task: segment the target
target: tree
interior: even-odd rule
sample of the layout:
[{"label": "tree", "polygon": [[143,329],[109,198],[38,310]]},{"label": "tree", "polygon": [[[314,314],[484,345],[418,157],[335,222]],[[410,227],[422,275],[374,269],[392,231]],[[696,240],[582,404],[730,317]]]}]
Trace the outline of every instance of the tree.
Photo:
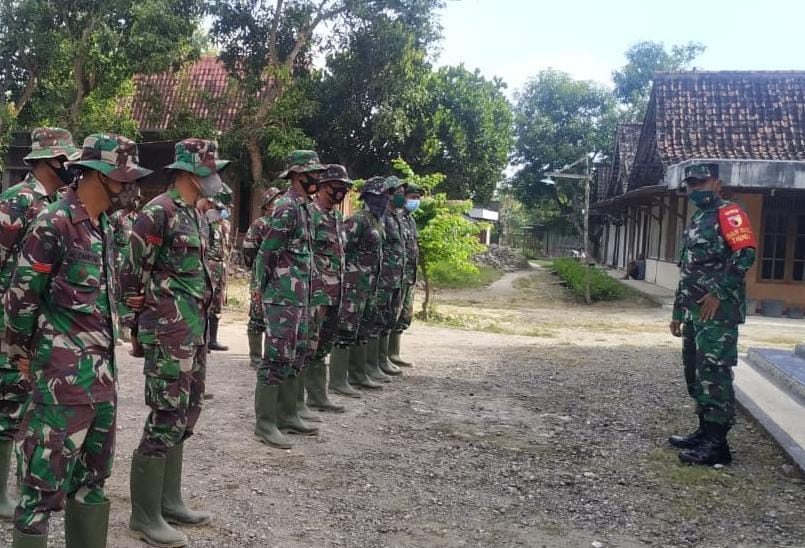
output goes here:
[{"label": "tree", "polygon": [[[538,208],[547,222],[568,220],[581,234],[583,225],[580,213],[584,199],[583,185],[577,180],[558,179],[554,185],[544,184],[545,172],[562,169],[592,151],[608,151],[617,121],[616,104],[609,90],[592,82],[575,80],[568,74],[554,70],[545,70],[527,83],[523,91],[516,96],[515,125],[516,141],[513,162],[522,166],[509,182],[515,195],[525,206]],[[585,164],[581,162],[576,173],[583,171]]]},{"label": "tree", "polygon": [[[424,197],[419,208],[414,214],[419,232],[419,242],[420,256],[419,267],[423,277],[425,288],[425,297],[422,307],[422,317],[428,319],[432,294],[429,272],[430,267],[437,262],[446,265],[455,270],[477,272],[477,268],[471,261],[472,256],[482,250],[483,246],[479,240],[480,226],[470,221],[464,216],[472,206],[471,202],[449,201],[444,193]],[[443,183],[445,176],[440,173],[425,175],[417,175],[401,157],[392,162],[393,166],[405,179],[428,191],[438,187]]]},{"label": "tree", "polygon": [[406,149],[419,151],[411,157],[417,170],[439,172],[445,174],[445,180],[436,190],[446,193],[450,199],[471,199],[479,204],[490,201],[497,185],[503,178],[503,174],[513,142],[513,118],[510,105],[504,94],[505,85],[501,79],[486,80],[477,69],[473,72],[461,67],[443,67],[428,77],[426,105],[420,120],[421,131],[416,131]]},{"label": "tree", "polygon": [[704,52],[706,48],[703,44],[696,42],[689,42],[685,44],[675,45],[668,51],[662,42],[642,41],[631,45],[625,53],[627,63],[620,69],[612,72],[612,77],[615,85],[614,92],[616,98],[627,108],[622,119],[626,122],[640,123],[644,117],[655,72],[684,70],[690,67],[692,62]]},{"label": "tree", "polygon": [[[249,155],[253,183],[263,180],[264,157],[271,143],[271,137],[265,128],[271,128],[277,118],[273,112],[284,96],[309,74],[314,45],[319,45],[322,52],[334,51],[349,28],[357,28],[380,14],[393,20],[401,19],[407,24],[417,25],[421,17],[415,8],[422,5],[441,5],[442,0],[304,0],[287,1],[277,0],[272,7],[262,0],[217,0],[213,11],[215,19],[211,29],[214,37],[221,47],[221,55],[245,101],[239,116],[238,134]],[[334,38],[324,41],[316,39],[315,31],[326,23]]]}]

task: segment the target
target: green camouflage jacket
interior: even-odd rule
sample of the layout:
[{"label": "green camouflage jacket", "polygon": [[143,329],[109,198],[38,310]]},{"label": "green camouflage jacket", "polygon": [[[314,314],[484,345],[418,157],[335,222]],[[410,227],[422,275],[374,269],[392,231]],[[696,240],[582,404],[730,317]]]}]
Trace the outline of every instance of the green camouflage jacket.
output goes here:
[{"label": "green camouflage jacket", "polygon": [[98,227],[93,223],[75,191],[70,189],[63,199],[49,206],[34,222],[20,249],[18,264],[5,297],[7,320],[8,359],[13,363],[20,358],[29,359],[34,401],[52,405],[81,405],[114,400],[116,392],[116,369],[114,357],[117,311],[111,293],[114,263],[113,235],[106,215],[102,213]]},{"label": "green camouflage jacket", "polygon": [[263,302],[276,305],[293,306],[309,306],[312,262],[310,219],[307,198],[299,193],[292,187],[281,197],[277,199],[260,247],[255,267]]},{"label": "green camouflage jacket", "polygon": [[[145,304],[138,316],[139,329],[138,338],[143,344],[158,344],[168,349],[176,358],[190,358],[197,347],[204,344],[207,312],[212,296],[211,276],[205,256],[208,245],[209,228],[206,219],[192,206],[186,204],[176,189],[172,188],[154,199],[144,207],[133,227],[131,240],[121,273],[121,290],[124,297],[145,294]],[[134,316],[127,309],[125,317],[129,325],[133,324]]]},{"label": "green camouflage jacket", "polygon": [[357,211],[344,222],[344,248],[345,262],[344,287],[356,287],[362,295],[373,290],[376,286],[382,258],[382,245],[384,237],[383,223],[366,208]]},{"label": "green camouflage jacket", "polygon": [[242,254],[245,267],[252,268],[255,262],[256,257],[268,226],[270,215],[265,215],[254,220],[247,230],[242,243]]},{"label": "green camouflage jacket", "polygon": [[402,224],[402,213],[396,211],[392,213],[386,213],[384,218],[385,232],[382,249],[382,259],[378,286],[386,288],[398,288],[402,286],[403,273],[406,267],[406,248]]},{"label": "green camouflage jacket", "polygon": [[401,223],[402,231],[405,247],[405,265],[403,273],[403,283],[408,285],[416,283],[417,277],[417,269],[419,261],[418,233],[415,219],[412,214],[403,213],[401,217]]},{"label": "green camouflage jacket", "polygon": [[336,209],[326,211],[314,202],[309,208],[313,230],[314,274],[311,286],[311,304],[332,306],[340,304],[342,284],[344,273],[343,224],[342,213]]},{"label": "green camouflage jacket", "polygon": [[747,214],[736,204],[718,199],[711,207],[696,210],[685,232],[680,257],[680,280],[674,302],[673,316],[674,320],[686,320],[699,309],[698,302],[708,293],[718,298],[721,302],[714,320],[745,322],[745,275],[754,263],[756,255],[756,242]]}]

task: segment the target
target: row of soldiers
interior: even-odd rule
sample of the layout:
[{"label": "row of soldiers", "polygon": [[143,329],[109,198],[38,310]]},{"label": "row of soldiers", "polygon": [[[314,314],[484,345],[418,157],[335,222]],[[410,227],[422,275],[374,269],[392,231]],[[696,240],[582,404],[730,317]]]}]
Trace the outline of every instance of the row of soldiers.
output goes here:
[{"label": "row of soldiers", "polygon": [[[110,210],[135,208],[139,180],[153,172],[140,166],[135,142],[113,134],[91,134],[78,151],[68,132],[54,127],[34,130],[28,178],[0,196],[0,291],[3,301],[0,340],[0,517],[14,518],[13,548],[46,548],[50,513],[65,508],[65,537],[68,548],[106,547],[110,502],[103,489],[114,459],[117,395],[115,345],[120,325],[130,329],[144,357],[145,401],[150,410],[131,463],[129,534],[157,547],[187,546],[188,536],[176,527],[207,524],[212,515],[187,508],[182,496],[183,448],[200,417],[205,391],[207,342],[215,337],[221,297],[216,295],[213,215],[208,214],[226,189],[219,174],[229,162],[219,159],[215,142],[193,138],[176,143],[175,161],[164,168],[170,175],[169,189],[121,221],[131,224],[122,251],[116,254]],[[334,208],[345,198],[352,184],[343,167],[321,165],[313,152],[299,150],[290,156],[283,177],[292,185],[282,197],[269,197],[262,229],[253,231],[253,301],[249,342],[257,356],[256,437],[272,446],[289,447],[283,432],[316,434],[303,417],[310,417],[300,379],[307,369],[308,404],[324,411],[344,411],[327,397],[324,358],[332,346],[330,388],[344,395],[357,396],[352,384],[371,390],[400,370],[387,360],[399,352],[399,333],[409,324],[416,264],[415,227],[409,214],[418,206],[419,191],[394,178],[372,178],[360,191],[364,207],[346,222]],[[7,490],[12,447],[16,446],[21,499],[15,506]],[[263,338],[252,336],[262,324]]]},{"label": "row of soldiers", "polygon": [[[267,445],[284,449],[292,447],[283,432],[316,436],[319,428],[309,423],[321,421],[311,410],[340,413],[345,409],[329,399],[328,389],[345,397],[360,398],[356,387],[376,390],[402,372],[399,366],[411,366],[399,356],[402,333],[411,325],[418,255],[416,224],[412,214],[419,206],[422,190],[395,177],[371,177],[359,191],[362,206],[345,221],[337,207],[347,196],[353,185],[343,165],[322,165],[314,151],[297,151],[289,155],[287,169],[278,176],[291,184],[285,194],[273,187],[265,193],[262,204],[264,214],[250,226],[243,244],[244,261],[252,270],[250,318],[247,329],[251,365],[258,371],[255,394],[256,438]],[[324,362],[329,353],[329,376]]]}]

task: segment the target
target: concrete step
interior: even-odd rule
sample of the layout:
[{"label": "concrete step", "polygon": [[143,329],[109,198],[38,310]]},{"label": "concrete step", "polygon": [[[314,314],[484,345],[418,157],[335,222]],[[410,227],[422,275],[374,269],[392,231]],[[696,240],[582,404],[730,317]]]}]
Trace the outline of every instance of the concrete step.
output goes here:
[{"label": "concrete step", "polygon": [[798,396],[782,388],[779,378],[776,382],[770,372],[768,377],[764,372],[768,371],[768,364],[755,368],[746,356],[739,359],[739,363],[735,370],[735,381],[734,386],[737,400],[763,427],[778,443],[798,466],[805,472],[805,406]]}]

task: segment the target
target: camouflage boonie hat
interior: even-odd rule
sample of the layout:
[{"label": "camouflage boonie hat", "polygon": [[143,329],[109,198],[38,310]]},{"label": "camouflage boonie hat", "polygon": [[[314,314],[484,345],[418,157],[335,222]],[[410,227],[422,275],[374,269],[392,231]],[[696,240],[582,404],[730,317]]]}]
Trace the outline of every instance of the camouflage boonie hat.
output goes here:
[{"label": "camouflage boonie hat", "polygon": [[222,160],[218,159],[218,146],[215,141],[195,138],[188,138],[175,144],[175,158],[173,163],[164,168],[184,171],[192,173],[201,177],[206,177],[214,173],[217,173],[224,169],[230,162],[229,160]]},{"label": "camouflage boonie hat", "polygon": [[319,183],[338,181],[344,183],[348,186],[352,187],[353,182],[349,177],[346,169],[343,165],[335,164],[330,164],[326,166],[326,170],[322,173],[319,179]]},{"label": "camouflage boonie hat", "polygon": [[425,194],[424,190],[419,186],[413,183],[407,183],[407,187],[405,191],[405,194],[421,194],[419,195]]},{"label": "camouflage boonie hat", "polygon": [[269,204],[276,198],[284,192],[276,187],[269,187],[264,194],[261,203],[261,208],[265,208]]},{"label": "camouflage boonie hat", "polygon": [[407,183],[403,180],[402,180],[395,176],[390,176],[385,178],[386,184],[388,190],[395,190],[400,187]]},{"label": "camouflage boonie hat", "polygon": [[685,175],[682,181],[683,184],[689,181],[703,181],[711,177],[718,179],[719,175],[719,168],[718,164],[712,163],[695,163],[685,168],[684,175]]},{"label": "camouflage boonie hat", "polygon": [[101,133],[88,136],[84,141],[80,159],[68,165],[75,166],[96,170],[116,181],[123,183],[133,182],[154,172],[152,170],[144,168],[139,165],[137,146],[135,142],[125,137],[112,134]]},{"label": "camouflage boonie hat", "polygon": [[22,159],[27,163],[33,160],[57,158],[63,157],[68,161],[76,160],[81,156],[81,151],[74,146],[73,138],[69,131],[61,128],[49,127],[38,127],[33,130],[31,134],[31,152]]},{"label": "camouflage boonie hat", "polygon": [[225,205],[231,204],[232,202],[233,191],[227,184],[222,182],[223,187],[222,190],[213,196],[213,200],[221,203]]},{"label": "camouflage boonie hat", "polygon": [[327,168],[320,163],[317,153],[309,150],[295,150],[286,157],[286,169],[276,177],[282,179],[287,179],[291,172],[300,173],[307,173],[317,171],[323,171]]},{"label": "camouflage boonie hat", "polygon": [[367,180],[361,189],[361,194],[372,194],[381,195],[388,191],[388,187],[385,178],[380,176],[374,176]]}]

